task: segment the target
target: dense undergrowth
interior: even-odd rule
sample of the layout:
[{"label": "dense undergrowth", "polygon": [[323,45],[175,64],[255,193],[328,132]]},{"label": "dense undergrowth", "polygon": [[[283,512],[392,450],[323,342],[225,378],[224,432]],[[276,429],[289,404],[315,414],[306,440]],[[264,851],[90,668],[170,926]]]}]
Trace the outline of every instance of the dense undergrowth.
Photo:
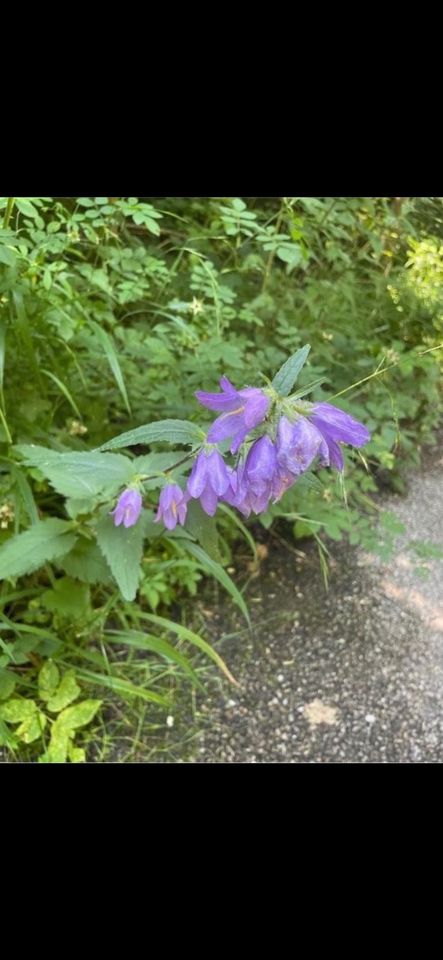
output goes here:
[{"label": "dense undergrowth", "polygon": [[[331,400],[368,426],[373,438],[361,451],[346,449],[345,475],[318,468],[301,479],[259,519],[265,527],[283,517],[293,538],[315,537],[327,588],[328,539],[348,539],[388,558],[401,527],[394,515],[381,511],[375,496],[380,482],[402,492],[406,467],[418,465],[422,443],[431,443],[441,416],[440,364],[443,323],[443,203],[441,198],[3,198],[0,202],[0,732],[0,743],[12,758],[56,762],[84,760],[86,743],[106,743],[107,704],[111,703],[136,740],[143,728],[161,736],[176,692],[185,684],[202,689],[211,658],[229,679],[229,669],[205,640],[205,624],[184,601],[197,596],[205,576],[215,577],[226,603],[234,601],[248,618],[241,587],[229,573],[239,536],[253,560],[256,548],[249,523],[224,504],[211,519],[193,501],[184,537],[153,522],[164,474],[178,464],[174,479],[211,415],[197,406],[195,390],[213,391],[223,373],[238,386],[266,384],[286,360],[308,342],[312,348],[295,386],[313,401]],[[119,492],[135,476],[146,476],[144,516],[134,529],[115,528],[109,516]],[[417,542],[410,545],[419,573],[434,545]],[[187,421],[187,435],[170,428],[140,430],[143,424]],[[127,431],[132,439],[114,446],[112,456],[97,449]],[[106,760],[106,751],[95,751],[95,759]]]}]

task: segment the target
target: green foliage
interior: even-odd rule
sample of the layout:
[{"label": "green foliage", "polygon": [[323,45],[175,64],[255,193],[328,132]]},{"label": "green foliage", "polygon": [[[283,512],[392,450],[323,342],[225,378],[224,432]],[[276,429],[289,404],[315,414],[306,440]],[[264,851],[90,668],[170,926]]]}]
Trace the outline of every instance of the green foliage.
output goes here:
[{"label": "green foliage", "polygon": [[114,438],[101,446],[100,450],[108,450],[156,442],[165,442],[175,444],[199,444],[204,437],[203,432],[194,424],[179,420],[162,420],[142,426]]},{"label": "green foliage", "polygon": [[21,576],[30,573],[42,566],[45,562],[56,559],[69,551],[75,542],[75,537],[71,532],[73,523],[54,518],[48,518],[33,525],[26,531],[10,538],[0,548],[0,578],[9,578]]},{"label": "green foliage", "polygon": [[[250,526],[226,506],[209,519],[196,502],[190,504],[186,528],[167,533],[153,518],[163,480],[183,480],[205,436],[201,424],[211,416],[194,401],[195,389],[213,389],[225,372],[238,387],[269,382],[278,393],[336,402],[370,427],[373,440],[361,451],[347,452],[344,485],[326,470],[304,476],[260,521],[268,528],[276,518],[287,518],[296,539],[313,536],[327,578],[327,541],[343,539],[388,558],[402,532],[397,518],[380,510],[374,497],[380,481],[401,492],[405,467],[418,464],[420,443],[432,439],[442,414],[439,351],[443,325],[443,201],[439,198],[42,198],[0,198],[0,579],[0,743],[18,754],[45,762],[80,762],[86,755],[74,738],[86,738],[101,701],[84,699],[83,684],[111,705],[113,698],[160,712],[170,708],[170,688],[181,683],[201,684],[198,651],[225,672],[229,670],[204,637],[173,619],[186,597],[196,598],[204,576],[213,576],[247,619],[248,612],[241,588],[225,570],[239,535],[253,555],[255,548]],[[135,528],[115,527],[110,514],[122,489],[130,484],[143,489],[145,509]],[[438,554],[436,545],[417,542],[409,546],[421,573]]]},{"label": "green foliage", "polygon": [[127,529],[122,525],[116,527],[111,517],[104,514],[97,525],[97,540],[99,547],[107,561],[118,586],[124,598],[131,601],[135,598],[140,577],[146,514],[144,514],[136,525]]},{"label": "green foliage", "polygon": [[307,345],[299,350],[284,363],[273,379],[272,384],[273,388],[282,396],[288,396],[297,378],[299,373],[307,359],[310,349],[310,345]]},{"label": "green foliage", "polygon": [[[46,728],[50,724],[50,739],[47,749],[39,756],[40,762],[65,762],[69,756],[70,762],[80,762],[86,759],[85,750],[74,745],[74,739],[78,729],[89,724],[101,706],[101,700],[85,700],[71,706],[81,693],[81,689],[76,680],[74,670],[69,670],[60,678],[59,670],[52,660],[48,660],[41,668],[38,675],[38,699],[44,703],[44,710],[40,707],[36,699],[23,699],[9,698],[6,702],[0,703],[0,723],[4,728],[4,741],[11,746],[16,746],[21,743],[27,745],[37,741],[42,742]],[[15,726],[13,734],[8,725]],[[49,714],[57,714],[55,719]],[[0,737],[3,730],[0,725]]]},{"label": "green foliage", "polygon": [[66,497],[79,498],[95,497],[100,494],[110,497],[122,487],[130,483],[133,478],[134,472],[128,459],[120,455],[93,453],[58,453],[52,450],[28,445],[17,445],[16,449],[25,459],[27,466],[35,466],[49,481],[56,491]]},{"label": "green foliage", "polygon": [[[86,758],[84,749],[74,746],[74,739],[78,729],[89,724],[94,717],[101,705],[101,700],[85,700],[61,710],[51,728],[51,736],[48,748],[40,758],[40,762],[55,763],[64,763],[69,758],[71,762],[83,762]],[[76,698],[76,694],[67,699],[67,703]],[[53,710],[62,708],[52,706]]]}]

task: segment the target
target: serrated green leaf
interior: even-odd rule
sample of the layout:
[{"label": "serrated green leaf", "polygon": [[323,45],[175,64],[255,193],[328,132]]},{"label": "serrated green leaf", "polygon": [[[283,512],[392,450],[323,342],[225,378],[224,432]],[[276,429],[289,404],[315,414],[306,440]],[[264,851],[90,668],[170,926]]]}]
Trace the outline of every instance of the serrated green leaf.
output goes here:
[{"label": "serrated green leaf", "polygon": [[97,526],[97,539],[98,545],[109,566],[123,596],[127,600],[133,600],[136,595],[141,573],[141,564],[143,549],[143,540],[145,535],[143,511],[140,519],[133,527],[125,528],[123,524],[117,527],[110,516],[104,514]]},{"label": "serrated green leaf", "polygon": [[28,530],[11,538],[0,547],[0,579],[20,576],[31,572],[37,569],[46,562],[60,557],[71,549],[75,541],[74,535],[68,532],[73,528],[71,522],[63,521],[56,518],[52,518],[37,522]]},{"label": "serrated green leaf", "polygon": [[67,497],[80,498],[96,497],[100,494],[111,496],[121,487],[130,483],[134,475],[134,469],[129,458],[119,454],[103,454],[94,452],[62,453],[32,445],[18,445],[14,448],[25,458],[26,464],[38,467],[51,484],[58,492]]},{"label": "serrated green leaf", "polygon": [[201,428],[192,422],[181,420],[169,419],[146,424],[113,438],[98,448],[99,452],[141,444],[149,444],[159,442],[189,445],[197,445],[205,439],[205,435]]},{"label": "serrated green leaf", "polygon": [[106,585],[112,582],[112,576],[110,568],[97,544],[81,537],[70,552],[63,557],[59,564],[64,571],[70,576],[78,579],[87,583],[94,584],[100,583]]},{"label": "serrated green leaf", "polygon": [[300,349],[284,363],[272,381],[272,385],[279,395],[284,396],[288,396],[308,356],[310,349],[310,345],[306,345]]},{"label": "serrated green leaf", "polygon": [[56,463],[60,454],[59,452],[36,444],[18,444],[13,447],[14,451],[19,452],[26,464],[39,466],[40,462],[44,464],[52,460]]},{"label": "serrated green leaf", "polygon": [[76,582],[69,577],[63,577],[55,581],[54,587],[45,591],[41,595],[41,601],[48,610],[56,612],[72,620],[85,616],[88,612],[90,608],[90,590],[88,584]]}]

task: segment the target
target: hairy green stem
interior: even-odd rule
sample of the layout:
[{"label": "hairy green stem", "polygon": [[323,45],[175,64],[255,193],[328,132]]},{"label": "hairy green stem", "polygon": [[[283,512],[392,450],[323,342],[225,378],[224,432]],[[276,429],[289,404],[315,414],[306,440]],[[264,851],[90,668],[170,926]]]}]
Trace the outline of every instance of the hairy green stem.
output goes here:
[{"label": "hairy green stem", "polygon": [[4,216],[3,223],[3,229],[7,229],[14,205],[15,201],[14,197],[7,198],[7,203]]}]

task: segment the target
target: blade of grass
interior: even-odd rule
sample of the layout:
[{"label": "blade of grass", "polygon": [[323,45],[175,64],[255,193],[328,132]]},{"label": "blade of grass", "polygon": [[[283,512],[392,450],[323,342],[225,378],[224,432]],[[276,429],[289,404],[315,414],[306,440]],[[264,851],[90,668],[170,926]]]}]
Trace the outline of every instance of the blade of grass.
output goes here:
[{"label": "blade of grass", "polygon": [[241,532],[251,549],[255,561],[257,561],[257,551],[255,542],[249,531],[237,515],[227,505],[220,502],[218,508],[228,516]]},{"label": "blade of grass", "polygon": [[151,651],[156,653],[168,660],[177,663],[203,692],[204,688],[198,678],[187,657],[174,648],[171,644],[164,640],[155,636],[134,630],[127,631],[107,630],[104,636],[113,643],[122,643],[143,650]]},{"label": "blade of grass", "polygon": [[[197,544],[190,540],[184,538],[179,541],[181,546],[194,556],[199,562],[203,569],[210,573],[219,581],[239,607],[250,626],[250,621],[249,612],[244,599],[230,577],[219,563],[215,561]],[[171,541],[176,543],[178,541]]]},{"label": "blade of grass", "polygon": [[65,384],[53,373],[50,371],[42,368],[42,373],[52,380],[58,387],[68,401],[73,410],[80,421],[82,420],[82,415],[79,410],[74,400]]},{"label": "blade of grass", "polygon": [[102,346],[113,375],[121,394],[127,410],[131,416],[132,412],[127,392],[125,383],[115,347],[112,340],[108,334],[95,320],[88,319],[88,324],[95,334]]},{"label": "blade of grass", "polygon": [[77,668],[76,672],[79,677],[87,682],[93,683],[98,686],[101,685],[118,693],[124,694],[134,697],[139,697],[146,701],[155,703],[166,708],[169,708],[169,702],[166,698],[155,692],[137,686],[128,681],[124,680],[120,678],[90,671],[83,668]]},{"label": "blade of grass", "polygon": [[182,625],[169,620],[154,614],[143,613],[143,618],[165,629],[174,633],[181,639],[186,640],[198,648],[217,664],[219,668],[226,676],[231,683],[238,687],[240,686],[231,673],[223,660],[210,644],[197,634]]}]

